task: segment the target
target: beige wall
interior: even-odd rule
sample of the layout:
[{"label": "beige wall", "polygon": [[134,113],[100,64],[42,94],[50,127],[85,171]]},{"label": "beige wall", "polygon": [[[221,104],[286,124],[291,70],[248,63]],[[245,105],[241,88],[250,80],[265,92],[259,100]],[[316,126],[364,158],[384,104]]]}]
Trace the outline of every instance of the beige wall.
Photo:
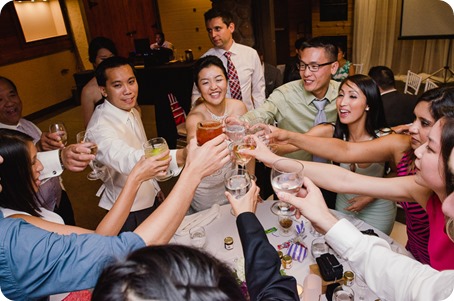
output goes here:
[{"label": "beige wall", "polygon": [[[185,49],[192,49],[194,58],[198,58],[212,47],[206,31],[203,14],[211,8],[211,0],[158,0],[159,11],[162,29],[166,36],[166,40],[171,42],[177,50],[176,56],[177,60],[183,54]],[[154,40],[153,36],[150,40]]]},{"label": "beige wall", "polygon": [[74,42],[76,43],[76,49],[78,57],[79,63],[79,71],[88,70],[93,68],[92,64],[88,61],[88,45],[87,34],[84,22],[83,11],[84,8],[81,0],[65,0],[68,13],[71,28],[73,35]]},{"label": "beige wall", "polygon": [[41,110],[65,100],[71,98],[72,94],[71,90],[75,84],[73,78],[73,74],[76,70],[76,63],[74,54],[70,51],[66,51],[55,54],[0,67],[0,75],[10,78],[16,85],[23,102],[23,115],[27,115]]}]

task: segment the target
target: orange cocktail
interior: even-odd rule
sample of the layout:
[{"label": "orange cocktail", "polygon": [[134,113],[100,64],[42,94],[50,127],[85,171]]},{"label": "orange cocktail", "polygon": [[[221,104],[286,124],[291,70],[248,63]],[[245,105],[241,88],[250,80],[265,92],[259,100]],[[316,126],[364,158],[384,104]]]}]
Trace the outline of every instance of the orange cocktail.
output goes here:
[{"label": "orange cocktail", "polygon": [[222,123],[217,121],[211,120],[207,120],[209,121],[203,121],[198,123],[197,126],[197,130],[196,134],[197,138],[197,142],[199,146],[203,145],[206,142],[214,138],[223,133],[222,127]]}]

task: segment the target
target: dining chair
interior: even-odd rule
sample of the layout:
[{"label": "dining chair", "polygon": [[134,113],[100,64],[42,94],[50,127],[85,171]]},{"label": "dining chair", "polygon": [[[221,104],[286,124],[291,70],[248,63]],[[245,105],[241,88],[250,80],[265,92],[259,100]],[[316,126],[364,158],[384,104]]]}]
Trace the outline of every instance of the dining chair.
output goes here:
[{"label": "dining chair", "polygon": [[438,85],[436,84],[432,81],[428,79],[426,79],[425,88],[424,87],[424,92],[429,90],[431,89],[438,88]]},{"label": "dining chair", "polygon": [[356,63],[358,64],[353,64],[355,72],[355,74],[362,74],[363,67],[363,63]]},{"label": "dining chair", "polygon": [[[413,95],[417,95],[422,81],[422,77],[415,73],[408,70],[407,75],[406,83],[405,86],[404,93]],[[413,91],[409,90],[412,89]]]},{"label": "dining chair", "polygon": [[187,139],[186,141],[187,136],[186,125],[185,127],[186,114],[184,110],[179,103],[176,97],[173,93],[168,93],[168,98],[174,119],[177,131],[177,148],[184,148],[187,144]]}]

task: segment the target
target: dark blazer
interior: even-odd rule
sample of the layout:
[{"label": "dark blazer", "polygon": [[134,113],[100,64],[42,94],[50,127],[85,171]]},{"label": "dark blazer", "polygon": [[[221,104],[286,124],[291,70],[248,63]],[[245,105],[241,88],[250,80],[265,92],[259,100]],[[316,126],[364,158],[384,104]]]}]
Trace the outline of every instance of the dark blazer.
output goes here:
[{"label": "dark blazer", "polygon": [[284,276],[280,275],[280,270],[281,262],[277,253],[273,246],[269,243],[264,230],[254,213],[246,212],[239,215],[236,221],[242,245],[245,261],[246,282],[251,301],[262,300],[273,300],[278,301],[290,300],[299,301],[296,284],[296,278],[289,276]]},{"label": "dark blazer", "polygon": [[266,98],[272,93],[274,89],[282,85],[283,83],[283,76],[280,70],[276,67],[270,64],[266,63],[264,63],[264,72],[265,84],[266,84],[265,88],[265,92]]},{"label": "dark blazer", "polygon": [[413,113],[414,108],[417,100],[417,96],[406,94],[401,93],[397,91],[394,91],[389,93],[382,95],[382,101],[383,103],[385,116],[388,126],[392,127],[398,125],[412,123],[415,117]]}]

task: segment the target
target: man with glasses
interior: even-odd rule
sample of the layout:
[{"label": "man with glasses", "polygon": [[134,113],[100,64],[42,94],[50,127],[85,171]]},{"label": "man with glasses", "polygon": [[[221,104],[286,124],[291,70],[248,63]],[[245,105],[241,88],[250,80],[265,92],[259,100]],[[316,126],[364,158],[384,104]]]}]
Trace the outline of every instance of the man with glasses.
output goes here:
[{"label": "man with glasses", "polygon": [[[275,89],[262,106],[245,114],[246,119],[251,120],[257,117],[265,118],[266,122],[270,124],[277,122],[278,127],[295,132],[306,132],[315,125],[322,122],[335,122],[337,115],[335,100],[338,94],[339,83],[331,80],[331,76],[338,70],[337,53],[337,47],[332,44],[323,38],[319,37],[305,42],[298,51],[299,61],[297,65],[301,76],[301,79],[290,82]],[[286,157],[304,160],[312,160],[312,155],[304,151],[291,152],[295,150],[286,147],[285,151],[283,146],[279,146],[279,153],[288,153]]]},{"label": "man with glasses", "polygon": [[[306,132],[315,125],[325,122],[335,122],[337,115],[336,104],[335,100],[338,94],[339,82],[331,80],[331,76],[338,70],[337,53],[337,47],[320,36],[303,43],[298,51],[299,63],[297,63],[301,79],[289,82],[275,89],[262,106],[244,115],[248,121],[258,117],[264,118],[267,123],[272,124],[276,122],[278,127],[295,132]],[[260,194],[263,199],[269,197],[273,192],[270,182],[269,169],[259,162],[256,166],[257,184],[261,189]],[[313,159],[310,153],[300,150],[290,145],[279,145],[276,151],[280,154],[290,158],[309,161]],[[332,208],[333,207],[335,196],[325,191],[324,196]]]}]

